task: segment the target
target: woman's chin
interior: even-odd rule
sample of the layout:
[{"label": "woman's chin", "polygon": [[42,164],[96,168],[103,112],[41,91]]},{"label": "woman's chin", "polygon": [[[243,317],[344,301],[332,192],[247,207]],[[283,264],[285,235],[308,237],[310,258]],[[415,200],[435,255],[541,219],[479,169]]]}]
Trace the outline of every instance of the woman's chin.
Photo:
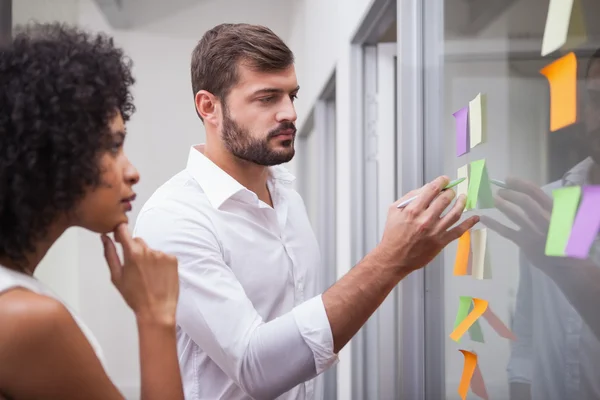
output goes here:
[{"label": "woman's chin", "polygon": [[128,224],[129,220],[127,215],[123,214],[117,218],[113,218],[103,221],[99,221],[93,224],[89,224],[82,227],[95,233],[103,234],[107,234],[115,231],[118,226],[122,224]]}]

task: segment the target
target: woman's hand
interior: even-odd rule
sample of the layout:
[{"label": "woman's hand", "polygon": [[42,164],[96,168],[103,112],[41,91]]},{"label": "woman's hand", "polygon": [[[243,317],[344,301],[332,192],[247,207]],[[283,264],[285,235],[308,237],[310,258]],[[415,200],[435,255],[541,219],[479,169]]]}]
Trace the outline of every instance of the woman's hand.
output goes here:
[{"label": "woman's hand", "polygon": [[120,224],[114,232],[115,241],[121,244],[123,249],[123,263],[119,257],[115,245],[108,236],[102,235],[105,257],[111,272],[111,280],[136,315],[138,322],[144,322],[164,324],[175,326],[175,316],[179,292],[178,271],[178,263],[175,257],[150,249],[142,239],[131,237],[126,224]]}]

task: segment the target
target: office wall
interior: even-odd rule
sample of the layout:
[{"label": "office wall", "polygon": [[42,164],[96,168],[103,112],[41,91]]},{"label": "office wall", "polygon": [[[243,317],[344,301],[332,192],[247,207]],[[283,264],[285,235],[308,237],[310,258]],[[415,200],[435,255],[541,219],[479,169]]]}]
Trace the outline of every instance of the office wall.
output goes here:
[{"label": "office wall", "polygon": [[[292,27],[288,43],[296,55],[296,69],[301,88],[297,102],[298,126],[302,127],[315,103],[335,68],[336,74],[336,140],[336,194],[337,198],[336,213],[337,250],[336,254],[338,278],[344,275],[351,267],[351,212],[350,208],[351,176],[351,152],[349,135],[350,131],[351,111],[350,63],[351,59],[350,44],[354,32],[358,27],[371,2],[367,0],[298,0],[294,3]],[[341,352],[337,370],[339,399],[351,399],[351,347],[349,343]]]}]

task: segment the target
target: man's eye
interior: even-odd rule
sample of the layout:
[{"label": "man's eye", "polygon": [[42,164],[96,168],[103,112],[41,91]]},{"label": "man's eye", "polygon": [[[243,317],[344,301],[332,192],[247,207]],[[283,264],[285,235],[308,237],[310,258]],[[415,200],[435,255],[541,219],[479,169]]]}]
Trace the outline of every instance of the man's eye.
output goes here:
[{"label": "man's eye", "polygon": [[259,101],[263,103],[267,103],[271,102],[274,98],[273,96],[269,96],[269,97],[260,98]]}]

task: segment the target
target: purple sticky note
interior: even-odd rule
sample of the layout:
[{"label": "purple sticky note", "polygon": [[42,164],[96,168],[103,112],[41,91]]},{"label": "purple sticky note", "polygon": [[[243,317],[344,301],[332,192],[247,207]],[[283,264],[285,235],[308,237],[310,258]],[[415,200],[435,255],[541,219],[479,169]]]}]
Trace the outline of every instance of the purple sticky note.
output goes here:
[{"label": "purple sticky note", "polygon": [[468,144],[468,111],[469,107],[466,106],[452,114],[455,118],[456,128],[456,145],[457,157],[467,153],[469,147]]},{"label": "purple sticky note", "polygon": [[593,242],[600,230],[600,186],[595,185],[593,186],[584,186],[582,189],[582,200],[573,224],[565,252],[566,256],[575,258],[584,259],[588,257]]}]

